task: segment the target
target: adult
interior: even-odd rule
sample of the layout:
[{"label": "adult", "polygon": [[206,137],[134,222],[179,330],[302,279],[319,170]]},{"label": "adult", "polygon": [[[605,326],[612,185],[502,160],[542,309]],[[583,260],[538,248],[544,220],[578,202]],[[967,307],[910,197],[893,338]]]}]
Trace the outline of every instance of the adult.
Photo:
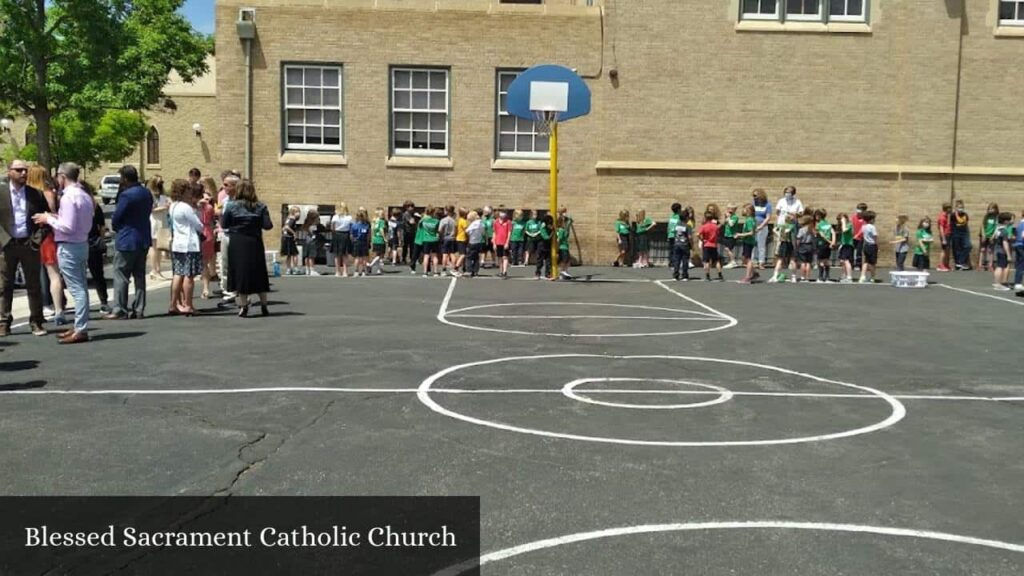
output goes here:
[{"label": "adult", "polygon": [[[782,198],[777,202],[775,210],[776,214],[776,224],[781,227],[785,222],[793,221],[795,231],[799,218],[804,215],[804,206],[799,198],[797,198],[797,189],[793,186],[787,186],[784,190]],[[791,261],[790,266],[792,269],[796,269],[796,261]]]},{"label": "adult", "polygon": [[411,201],[406,201],[403,205],[403,209],[401,225],[402,233],[402,263],[408,262],[414,272],[419,255],[416,249],[415,239],[418,228],[418,217],[415,212],[415,204]]},{"label": "adult", "polygon": [[763,189],[758,188],[753,191],[752,196],[752,204],[754,209],[755,225],[755,230],[754,239],[756,243],[753,258],[756,262],[759,269],[764,269],[767,261],[767,248],[769,232],[769,226],[772,215],[772,208]]},{"label": "adult", "polygon": [[[143,319],[146,302],[146,256],[152,242],[150,220],[153,204],[153,195],[140,184],[137,169],[130,165],[125,165],[119,171],[122,189],[111,221],[115,236],[115,253],[113,261],[114,277],[114,309],[103,318],[109,320],[121,320],[131,318]],[[129,278],[135,282],[134,301],[129,309],[128,302],[128,288]]]},{"label": "adult", "polygon": [[238,317],[247,317],[249,306],[248,296],[252,294],[259,294],[262,316],[268,316],[267,297],[269,286],[262,231],[272,229],[273,225],[268,209],[263,203],[259,202],[254,185],[247,178],[239,183],[236,197],[224,211],[221,220],[222,227],[232,237],[228,247],[230,251],[227,274],[229,285],[237,291]]},{"label": "adult", "polygon": [[42,234],[33,216],[47,211],[46,201],[41,191],[27,185],[28,166],[24,161],[15,159],[9,165],[7,173],[8,182],[6,186],[0,186],[0,336],[9,336],[13,319],[12,311],[15,272],[20,264],[23,272],[30,311],[30,328],[33,335],[43,336],[48,333],[43,326],[44,319],[40,283],[40,260],[39,249],[42,239]]},{"label": "adult", "polygon": [[89,272],[92,277],[100,304],[99,312],[104,315],[110,313],[107,285],[104,268],[104,262],[107,251],[106,234],[106,222],[101,199],[95,194],[95,190],[83,181],[82,185],[93,199],[94,207],[92,224],[88,237],[89,248],[88,267]]},{"label": "adult", "polygon": [[34,215],[32,220],[38,225],[47,224],[53,229],[57,244],[59,269],[74,302],[75,318],[74,327],[58,335],[60,345],[88,342],[89,296],[87,273],[89,252],[88,237],[92,224],[95,206],[92,198],[79,183],[81,169],[77,164],[67,162],[58,166],[57,182],[62,192],[58,214],[47,212]]},{"label": "adult", "polygon": [[[48,317],[52,315],[55,326],[63,326],[67,323],[63,314],[66,301],[64,297],[64,287],[60,272],[58,268],[57,247],[52,228],[42,224],[41,229],[43,237],[40,247],[40,259],[42,267],[40,278],[44,309],[44,316]],[[29,168],[27,185],[42,192],[49,212],[57,212],[59,205],[59,197],[55,184],[45,168],[35,165]]]},{"label": "adult", "polygon": [[147,182],[147,186],[153,197],[153,206],[150,218],[151,241],[150,252],[150,262],[151,266],[150,279],[166,279],[162,272],[162,252],[169,250],[170,232],[166,227],[167,215],[170,203],[170,199],[165,192],[163,179],[158,175],[153,177]]},{"label": "adult", "polygon": [[168,315],[184,314],[191,316],[196,312],[193,306],[194,282],[195,277],[201,274],[203,269],[200,235],[204,227],[196,213],[195,208],[202,195],[202,187],[179,179],[172,182],[172,203],[168,209],[172,228],[172,237],[171,250],[173,275]]},{"label": "adult", "polygon": [[[227,273],[229,262],[230,231],[221,225],[220,232],[220,259],[218,273],[221,284],[224,302],[229,302],[236,297],[235,289],[231,284]],[[219,221],[223,221],[222,217],[235,197],[240,177],[236,171],[227,171],[222,174],[222,188],[218,193],[216,214]]]},{"label": "adult", "polygon": [[202,178],[201,172],[198,168],[194,167],[188,171],[187,180],[190,185],[194,185],[199,184]]},{"label": "adult", "polygon": [[205,299],[209,298],[211,281],[216,275],[215,264],[216,248],[215,227],[217,226],[214,206],[217,190],[214,180],[210,177],[206,177],[199,180],[203,190],[202,196],[197,206],[197,212],[200,220],[203,224],[203,229],[201,243],[201,251],[203,263],[202,286],[201,298]]}]

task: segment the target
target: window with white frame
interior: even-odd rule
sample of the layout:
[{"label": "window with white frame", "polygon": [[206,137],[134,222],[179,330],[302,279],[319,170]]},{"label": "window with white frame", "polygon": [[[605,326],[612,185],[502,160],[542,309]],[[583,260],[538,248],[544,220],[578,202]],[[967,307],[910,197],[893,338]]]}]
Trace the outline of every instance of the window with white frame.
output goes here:
[{"label": "window with white frame", "polygon": [[786,0],[786,19],[791,20],[796,20],[819,21],[823,19],[821,0]]},{"label": "window with white frame", "polygon": [[775,20],[779,19],[779,5],[783,0],[743,0],[742,9],[742,17],[745,19],[752,19]]},{"label": "window with white frame", "polygon": [[741,20],[750,20],[824,22],[834,21],[843,22],[866,22],[866,3],[871,0],[741,0]]},{"label": "window with white frame", "polygon": [[530,158],[541,159],[549,157],[549,136],[539,133],[535,122],[511,115],[507,109],[507,95],[509,87],[521,71],[497,71],[497,135],[496,150],[499,158]]},{"label": "window with white frame", "polygon": [[296,65],[284,65],[284,80],[285,150],[342,151],[342,66]]},{"label": "window with white frame", "polygon": [[1024,1],[1009,1],[1001,0],[999,3],[999,25],[1024,26]]},{"label": "window with white frame", "polygon": [[449,73],[448,69],[426,68],[393,68],[391,80],[392,135],[391,146],[393,155],[445,156],[449,155]]}]

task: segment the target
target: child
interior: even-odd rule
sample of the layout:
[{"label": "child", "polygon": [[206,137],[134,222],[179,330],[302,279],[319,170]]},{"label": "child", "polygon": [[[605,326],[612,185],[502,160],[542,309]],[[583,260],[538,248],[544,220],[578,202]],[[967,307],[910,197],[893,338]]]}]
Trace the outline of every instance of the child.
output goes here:
[{"label": "child", "polygon": [[742,284],[750,284],[760,276],[754,269],[753,251],[756,244],[757,223],[755,215],[755,209],[753,204],[745,204],[742,211],[743,219],[742,229],[740,233],[735,234],[735,238],[743,242],[742,252],[742,256],[746,271],[745,277],[738,282]]},{"label": "child", "polygon": [[384,219],[384,209],[379,207],[375,211],[375,215],[372,224],[372,248],[374,257],[369,266],[373,274],[381,275],[386,251],[386,237],[388,233],[388,221]]},{"label": "child", "polygon": [[456,248],[457,256],[454,265],[453,275],[460,276],[464,271],[464,266],[467,252],[468,240],[467,232],[468,222],[467,218],[469,212],[464,208],[460,207],[458,210],[458,217],[456,221]]},{"label": "child", "polygon": [[645,209],[641,208],[636,215],[636,222],[635,226],[637,242],[637,250],[638,258],[634,266],[638,268],[645,268],[650,266],[649,257],[649,245],[650,241],[648,232],[654,225],[654,221],[646,216]]},{"label": "child", "polygon": [[997,228],[1000,215],[997,203],[990,203],[986,210],[986,214],[983,219],[981,228],[979,231],[979,267],[985,271],[989,270],[990,263],[992,263],[992,269],[995,269],[993,257],[994,251],[993,237]]},{"label": "child", "polygon": [[481,218],[484,234],[484,245],[482,248],[482,261],[481,266],[488,267],[487,261],[490,256],[490,267],[494,267],[496,264],[494,257],[493,244],[493,230],[494,216],[491,206],[484,206]]},{"label": "child", "polygon": [[442,263],[441,261],[442,274],[452,273],[453,274],[457,257],[456,246],[456,241],[457,225],[455,217],[456,214],[454,206],[448,206],[444,211],[438,227],[441,244]]},{"label": "child", "polygon": [[298,262],[298,257],[299,253],[296,238],[296,230],[298,227],[298,221],[301,215],[301,211],[298,206],[293,205],[288,207],[288,216],[282,229],[281,246],[281,254],[285,260],[286,274],[291,275],[297,274],[299,269]]},{"label": "child", "polygon": [[492,224],[493,233],[492,242],[494,249],[495,257],[499,262],[499,278],[508,279],[509,256],[509,248],[512,224],[508,217],[508,211],[500,209],[498,213],[498,217]]},{"label": "child", "polygon": [[531,257],[536,253],[536,246],[539,236],[540,224],[536,217],[536,213],[531,210],[527,212],[527,220],[524,226],[524,231],[526,238],[526,251],[525,255],[524,266],[529,266]]},{"label": "child", "polygon": [[571,266],[570,247],[569,239],[570,233],[571,220],[565,213],[558,216],[556,239],[558,243],[558,263],[560,270],[559,278],[568,279],[573,279],[569,271]]},{"label": "child", "polygon": [[355,218],[350,227],[351,248],[355,266],[354,276],[366,276],[367,260],[369,249],[370,224],[367,211],[364,207],[359,207]]},{"label": "child", "polygon": [[853,237],[853,230],[852,221],[846,213],[840,213],[837,217],[837,224],[839,231],[839,260],[842,267],[842,272],[840,280],[841,283],[850,283],[853,281],[852,268],[852,263],[855,245]]},{"label": "child", "polygon": [[428,277],[432,270],[434,277],[441,276],[438,268],[439,260],[438,255],[440,251],[439,236],[438,230],[441,216],[443,218],[443,211],[441,208],[433,209],[429,206],[419,224],[419,228],[422,232],[422,264],[423,268],[422,277]]},{"label": "child", "polygon": [[797,233],[797,257],[800,267],[801,280],[805,282],[810,281],[810,271],[815,252],[816,240],[816,235],[813,216],[800,216],[798,221],[800,227]]},{"label": "child", "polygon": [[830,261],[833,248],[836,243],[836,237],[835,230],[832,225],[827,219],[827,211],[824,209],[819,209],[814,212],[814,218],[816,222],[815,229],[817,236],[818,282],[830,282]]},{"label": "child", "polygon": [[670,267],[674,268],[674,242],[676,226],[680,219],[682,207],[680,203],[676,202],[671,205],[671,214],[668,219],[667,226],[668,254],[669,252]]},{"label": "child", "polygon": [[471,278],[476,277],[479,272],[480,264],[480,257],[484,242],[484,234],[483,225],[477,212],[475,211],[470,211],[467,216],[467,220],[466,233],[468,241],[465,273]]},{"label": "child", "polygon": [[335,256],[335,277],[348,277],[347,257],[352,254],[351,235],[351,225],[354,220],[350,213],[346,203],[342,202],[338,206],[337,212],[331,217],[330,224],[332,232],[331,241],[331,250]]},{"label": "child", "polygon": [[736,254],[736,250],[737,244],[734,236],[737,231],[739,221],[739,217],[736,213],[736,205],[733,203],[729,203],[726,208],[726,213],[722,227],[722,232],[720,254],[720,259],[727,259],[729,262],[723,265],[723,269],[731,269],[738,266]]},{"label": "child", "polygon": [[942,254],[940,264],[936,269],[940,272],[950,272],[951,242],[951,219],[952,205],[947,202],[942,204],[942,210],[938,216],[937,221],[940,238],[940,243]]},{"label": "child", "polygon": [[915,269],[920,272],[928,270],[930,266],[930,246],[933,241],[933,237],[930,230],[931,224],[929,217],[924,217],[919,223],[915,237],[915,241],[914,254],[912,264]]},{"label": "child", "polygon": [[1022,211],[1020,220],[1016,228],[1015,240],[1014,244],[1015,252],[1015,269],[1014,290],[1019,293],[1024,291],[1024,211]]},{"label": "child", "polygon": [[861,270],[860,283],[874,282],[874,276],[878,253],[877,236],[877,230],[874,224],[876,215],[873,211],[866,211],[861,216],[863,221],[863,225],[861,229],[863,242],[863,265]]},{"label": "child", "polygon": [[701,247],[703,266],[705,273],[705,281],[711,281],[711,271],[713,265],[717,268],[717,280],[724,281],[722,274],[722,265],[719,257],[717,241],[718,241],[719,227],[713,212],[709,211],[704,213],[704,222],[698,231]]},{"label": "child", "polygon": [[971,247],[969,231],[969,216],[965,209],[964,204],[962,200],[957,200],[954,206],[954,210],[950,218],[951,226],[950,243],[955,269],[959,271],[966,271],[971,270]]},{"label": "child", "polygon": [[[789,269],[795,253],[793,239],[793,233],[796,227],[794,220],[795,216],[780,221],[776,226],[774,232],[776,236],[777,247],[777,258],[773,274],[768,281],[770,284],[786,280],[785,271]],[[796,277],[795,274],[790,278],[791,282],[796,282]]]},{"label": "child", "polygon": [[671,263],[672,261],[672,276],[675,281],[689,281],[689,269],[691,245],[694,231],[690,226],[687,220],[683,217],[682,212],[679,212],[680,217],[675,220],[675,227],[673,231]]},{"label": "child", "polygon": [[629,223],[629,210],[621,210],[618,215],[618,219],[615,223],[615,227],[617,238],[618,255],[613,263],[614,268],[626,264],[626,255],[629,245],[629,234],[630,230]]},{"label": "child", "polygon": [[899,215],[894,230],[894,240],[889,242],[896,246],[895,258],[896,260],[896,269],[901,272],[905,270],[905,262],[907,254],[909,251],[909,231],[906,226],[909,217],[905,215]]},{"label": "child", "polygon": [[853,267],[862,271],[863,257],[863,237],[862,228],[864,223],[863,214],[867,211],[868,207],[866,203],[860,203],[856,206],[856,210],[851,219],[853,227],[854,247]]},{"label": "child", "polygon": [[1010,250],[1010,238],[1013,217],[1011,213],[1006,212],[997,215],[997,226],[990,239],[993,261],[993,275],[994,281],[993,286],[996,291],[1009,291],[1010,287],[1006,285],[1008,281],[1008,261]]},{"label": "child", "polygon": [[553,217],[547,213],[539,223],[540,225],[536,247],[535,262],[536,260],[535,279],[541,279],[542,274],[547,275],[550,269],[552,228]]},{"label": "child", "polygon": [[393,208],[387,223],[387,242],[391,257],[392,266],[397,266],[399,262],[401,227],[400,229],[401,217],[401,210],[397,208]]},{"label": "child", "polygon": [[511,265],[515,267],[522,265],[523,261],[523,254],[525,242],[525,223],[523,220],[523,211],[517,208],[513,213],[511,227],[510,243],[511,253]]},{"label": "child", "polygon": [[324,226],[320,223],[320,216],[316,210],[310,209],[302,226],[306,234],[306,238],[303,250],[304,254],[305,274],[312,276],[319,276],[320,274],[315,270],[316,260],[318,256],[324,230]]}]

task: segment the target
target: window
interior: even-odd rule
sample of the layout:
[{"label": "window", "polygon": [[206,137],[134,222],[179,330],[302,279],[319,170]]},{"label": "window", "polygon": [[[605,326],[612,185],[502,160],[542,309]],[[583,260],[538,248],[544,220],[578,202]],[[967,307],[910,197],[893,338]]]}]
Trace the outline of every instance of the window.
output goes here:
[{"label": "window", "polygon": [[1009,1],[1001,0],[999,3],[999,25],[1024,26],[1024,1]]},{"label": "window", "polygon": [[159,134],[156,128],[151,126],[146,135],[146,160],[147,164],[160,164],[160,151]]},{"label": "window", "polygon": [[786,20],[797,20],[822,21],[822,13],[821,0],[786,0]]},{"label": "window", "polygon": [[391,81],[392,133],[391,147],[394,155],[417,156],[447,156],[449,152],[449,71],[445,69],[427,69],[393,68]]},{"label": "window", "polygon": [[797,21],[814,22],[827,22],[831,21],[848,22],[865,22],[865,4],[871,0],[742,0],[741,5],[742,9],[741,20]]},{"label": "window", "polygon": [[531,120],[526,120],[509,114],[507,110],[507,92],[509,87],[518,75],[520,71],[499,71],[497,77],[497,157],[512,158],[526,158],[541,159],[549,157],[549,136],[539,134],[535,122]]},{"label": "window", "polygon": [[774,20],[778,19],[778,4],[783,0],[743,0],[743,19],[759,19]]},{"label": "window", "polygon": [[284,108],[286,136],[284,149],[342,152],[342,68],[338,66],[286,65],[284,69]]},{"label": "window", "polygon": [[25,147],[36,143],[36,135],[37,131],[35,123],[31,123],[26,127],[25,134]]}]

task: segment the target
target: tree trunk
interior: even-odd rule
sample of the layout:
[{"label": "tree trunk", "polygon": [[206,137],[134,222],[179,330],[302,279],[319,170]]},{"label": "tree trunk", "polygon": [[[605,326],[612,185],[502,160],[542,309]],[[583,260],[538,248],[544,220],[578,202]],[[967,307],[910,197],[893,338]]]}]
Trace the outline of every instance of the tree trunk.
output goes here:
[{"label": "tree trunk", "polygon": [[[29,56],[36,82],[36,90],[33,100],[33,114],[36,125],[36,140],[39,164],[49,171],[51,167],[51,121],[52,115],[47,97],[48,63],[45,55],[38,53],[34,54],[30,53]],[[46,24],[46,13],[45,0],[36,0],[35,26],[40,37],[44,34]]]},{"label": "tree trunk", "polygon": [[52,116],[48,108],[36,108],[34,112],[34,120],[36,127],[36,134],[35,134],[38,156],[38,163],[49,172],[51,167],[51,120]]}]

